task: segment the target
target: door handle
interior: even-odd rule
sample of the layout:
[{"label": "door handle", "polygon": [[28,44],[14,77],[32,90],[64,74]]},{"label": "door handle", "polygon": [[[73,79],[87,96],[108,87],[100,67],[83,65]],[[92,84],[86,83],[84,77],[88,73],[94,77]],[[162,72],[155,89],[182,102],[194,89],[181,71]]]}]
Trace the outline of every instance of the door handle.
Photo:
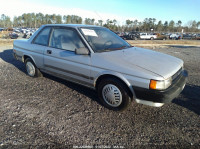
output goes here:
[{"label": "door handle", "polygon": [[52,51],[51,50],[47,50],[47,54],[52,54]]}]

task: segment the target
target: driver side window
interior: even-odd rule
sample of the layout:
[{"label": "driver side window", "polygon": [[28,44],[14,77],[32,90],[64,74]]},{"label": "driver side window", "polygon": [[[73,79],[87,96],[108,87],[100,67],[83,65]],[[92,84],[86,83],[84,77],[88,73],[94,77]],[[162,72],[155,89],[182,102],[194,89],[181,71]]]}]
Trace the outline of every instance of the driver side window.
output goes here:
[{"label": "driver side window", "polygon": [[50,42],[50,46],[54,48],[55,48],[71,51],[75,51],[75,49],[81,48],[85,47],[80,38],[78,35],[78,34],[75,30],[62,28],[55,28],[53,31]]}]

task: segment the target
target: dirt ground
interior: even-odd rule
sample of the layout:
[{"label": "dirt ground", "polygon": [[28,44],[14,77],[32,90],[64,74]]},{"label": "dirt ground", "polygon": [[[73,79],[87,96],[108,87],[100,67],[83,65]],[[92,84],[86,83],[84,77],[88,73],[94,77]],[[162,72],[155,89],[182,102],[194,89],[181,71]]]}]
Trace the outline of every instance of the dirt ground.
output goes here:
[{"label": "dirt ground", "polygon": [[193,46],[176,46],[172,45],[164,48],[155,48],[154,50],[169,54],[180,58],[184,60],[185,66],[189,73],[189,77],[188,82],[184,90],[178,98],[174,99],[172,103],[167,104],[160,108],[151,107],[134,103],[126,110],[122,112],[117,112],[111,111],[103,107],[99,102],[96,94],[93,90],[47,75],[41,78],[32,78],[26,75],[25,71],[24,64],[12,58],[12,46],[8,45],[0,45],[0,148],[76,148],[80,147],[93,148],[107,148],[111,147],[122,148],[149,148],[153,147],[158,148],[200,148],[200,64],[200,48]]}]

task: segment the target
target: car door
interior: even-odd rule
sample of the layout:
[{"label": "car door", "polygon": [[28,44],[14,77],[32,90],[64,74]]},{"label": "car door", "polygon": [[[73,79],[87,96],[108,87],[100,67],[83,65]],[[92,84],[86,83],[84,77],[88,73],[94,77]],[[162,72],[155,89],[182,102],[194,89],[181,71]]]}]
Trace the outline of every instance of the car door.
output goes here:
[{"label": "car door", "polygon": [[31,43],[31,46],[28,47],[29,50],[27,55],[30,55],[34,61],[36,65],[39,69],[43,69],[44,65],[43,62],[44,54],[43,56],[45,49],[46,49],[48,45],[49,37],[51,31],[51,27],[44,27],[37,35],[33,40]]},{"label": "car door", "polygon": [[50,38],[49,45],[49,47],[45,50],[44,55],[44,62],[45,70],[65,79],[79,83],[84,85],[89,86],[92,84],[92,79],[90,76],[90,55],[79,55],[75,53],[75,49],[78,48],[86,48],[85,44],[84,43],[81,39],[78,33],[75,29],[72,28],[58,27],[53,28]]}]

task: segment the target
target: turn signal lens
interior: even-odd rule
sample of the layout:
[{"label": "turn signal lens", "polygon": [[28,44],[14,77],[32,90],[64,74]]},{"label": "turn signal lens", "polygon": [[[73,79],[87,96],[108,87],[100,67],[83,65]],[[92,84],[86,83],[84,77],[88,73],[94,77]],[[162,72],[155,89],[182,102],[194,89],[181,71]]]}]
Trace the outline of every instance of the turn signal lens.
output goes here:
[{"label": "turn signal lens", "polygon": [[172,83],[172,78],[171,77],[165,80],[156,80],[158,81],[154,80],[150,80],[149,88],[151,89],[162,90],[168,88]]},{"label": "turn signal lens", "polygon": [[155,80],[151,80],[150,83],[150,87],[149,85],[150,89],[156,89],[156,81]]}]

